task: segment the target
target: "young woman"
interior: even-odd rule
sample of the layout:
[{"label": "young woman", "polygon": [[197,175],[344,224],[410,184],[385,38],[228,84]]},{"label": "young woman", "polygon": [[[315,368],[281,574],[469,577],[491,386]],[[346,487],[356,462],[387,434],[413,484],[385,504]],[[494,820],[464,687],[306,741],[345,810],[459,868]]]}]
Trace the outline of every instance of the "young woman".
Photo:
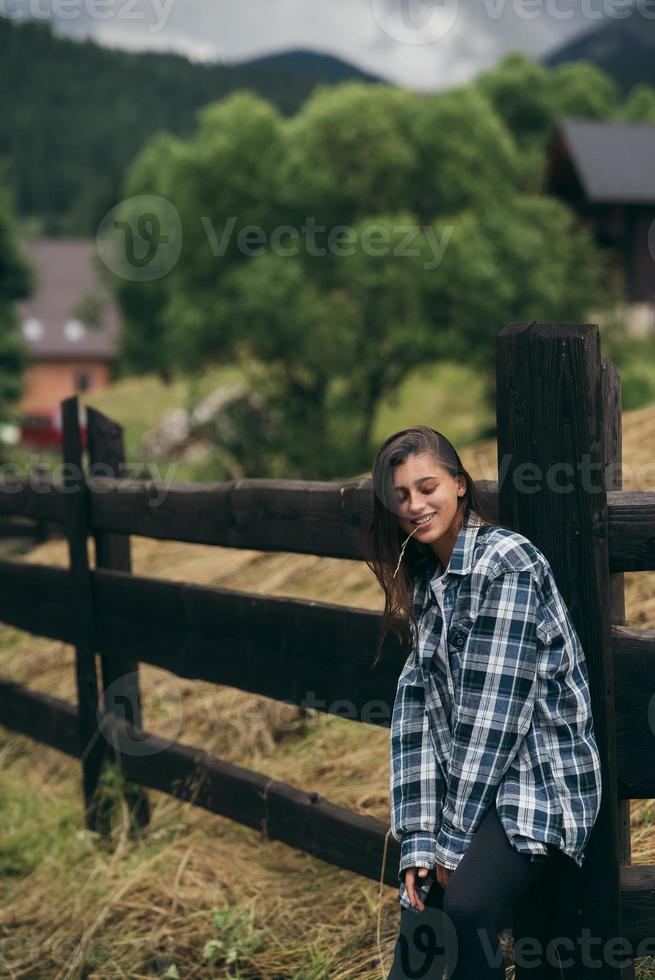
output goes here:
[{"label": "young woman", "polygon": [[378,655],[389,627],[411,651],[399,677],[390,730],[391,833],[401,846],[399,872],[400,931],[388,980],[415,977],[440,980],[446,959],[451,980],[483,980],[506,976],[496,928],[499,914],[527,888],[556,849],[582,866],[588,837],[599,811],[601,792],[600,759],[594,734],[585,657],[571,617],[554,581],[551,566],[539,549],[522,534],[498,524],[487,512],[454,447],[440,432],[418,425],[391,435],[381,446],[373,463],[373,517],[367,539],[367,562],[384,590],[385,604]]}]

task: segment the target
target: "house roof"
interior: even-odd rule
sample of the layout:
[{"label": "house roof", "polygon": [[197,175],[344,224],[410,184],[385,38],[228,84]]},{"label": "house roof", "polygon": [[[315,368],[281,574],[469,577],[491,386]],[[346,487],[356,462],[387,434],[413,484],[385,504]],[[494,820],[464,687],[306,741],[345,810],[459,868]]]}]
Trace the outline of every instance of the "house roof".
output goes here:
[{"label": "house roof", "polygon": [[[119,325],[119,315],[116,306],[98,279],[93,263],[96,242],[92,239],[25,239],[20,242],[21,252],[36,270],[35,288],[32,296],[18,304],[22,325],[23,339],[31,357],[36,360],[68,360],[72,359],[113,360],[117,353]],[[84,325],[75,314],[75,308],[81,297],[90,292],[105,298],[101,326],[94,328]]]},{"label": "house roof", "polygon": [[587,199],[593,202],[655,204],[655,123],[609,122],[572,119],[562,119],[557,126],[560,139],[569,155]]}]

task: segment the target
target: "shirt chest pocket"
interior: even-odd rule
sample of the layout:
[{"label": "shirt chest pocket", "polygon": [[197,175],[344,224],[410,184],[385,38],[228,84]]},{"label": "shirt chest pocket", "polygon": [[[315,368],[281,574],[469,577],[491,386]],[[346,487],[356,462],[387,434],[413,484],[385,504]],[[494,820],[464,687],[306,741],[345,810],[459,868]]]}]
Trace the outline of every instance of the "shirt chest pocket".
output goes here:
[{"label": "shirt chest pocket", "polygon": [[461,654],[464,648],[474,621],[473,617],[465,617],[451,622],[447,635],[447,644],[449,653],[456,656]]},{"label": "shirt chest pocket", "polygon": [[454,689],[458,688],[461,668],[462,654],[469,634],[473,624],[473,618],[468,617],[451,620],[446,636],[446,645],[449,673]]}]

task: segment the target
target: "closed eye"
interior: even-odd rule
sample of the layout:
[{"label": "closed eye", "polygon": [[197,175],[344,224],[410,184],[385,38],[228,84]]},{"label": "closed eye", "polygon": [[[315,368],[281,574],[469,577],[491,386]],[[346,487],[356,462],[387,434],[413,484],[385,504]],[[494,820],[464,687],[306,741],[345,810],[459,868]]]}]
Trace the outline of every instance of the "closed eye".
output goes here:
[{"label": "closed eye", "polygon": [[[434,490],[438,487],[438,483],[436,485],[421,491],[424,495],[429,495],[434,492]],[[401,493],[402,492],[397,492],[397,496],[399,500],[405,499],[405,494]]]}]

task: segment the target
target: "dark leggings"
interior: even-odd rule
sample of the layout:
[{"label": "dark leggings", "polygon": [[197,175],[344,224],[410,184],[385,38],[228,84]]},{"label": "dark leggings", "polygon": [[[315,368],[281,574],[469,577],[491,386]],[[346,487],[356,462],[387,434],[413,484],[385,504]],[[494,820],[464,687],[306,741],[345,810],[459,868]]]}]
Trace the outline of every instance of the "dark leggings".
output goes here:
[{"label": "dark leggings", "polygon": [[505,966],[498,936],[498,918],[505,908],[516,900],[541,872],[551,853],[534,861],[511,846],[501,823],[494,803],[487,812],[457,868],[452,874],[445,889],[434,879],[422,911],[400,907],[400,929],[394,952],[393,966],[386,980],[441,980],[446,967],[448,980],[505,980]]}]

